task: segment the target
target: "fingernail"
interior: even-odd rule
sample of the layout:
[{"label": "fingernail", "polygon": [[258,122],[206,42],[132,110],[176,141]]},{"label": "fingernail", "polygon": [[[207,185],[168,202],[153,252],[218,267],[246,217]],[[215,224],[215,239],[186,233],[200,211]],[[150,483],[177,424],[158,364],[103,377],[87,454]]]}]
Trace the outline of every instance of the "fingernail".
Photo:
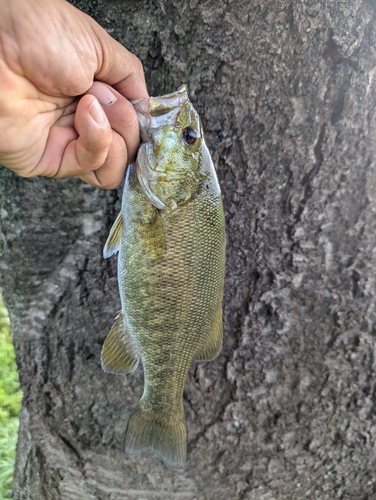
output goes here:
[{"label": "fingernail", "polygon": [[109,87],[108,88],[105,84],[101,84],[95,83],[89,91],[89,93],[95,96],[102,105],[106,105],[113,104],[117,99],[117,98],[112,92]]},{"label": "fingernail", "polygon": [[98,99],[93,99],[93,101],[89,108],[89,112],[92,117],[94,120],[98,125],[102,126],[104,125],[106,120],[106,116],[101,106],[97,100]]}]

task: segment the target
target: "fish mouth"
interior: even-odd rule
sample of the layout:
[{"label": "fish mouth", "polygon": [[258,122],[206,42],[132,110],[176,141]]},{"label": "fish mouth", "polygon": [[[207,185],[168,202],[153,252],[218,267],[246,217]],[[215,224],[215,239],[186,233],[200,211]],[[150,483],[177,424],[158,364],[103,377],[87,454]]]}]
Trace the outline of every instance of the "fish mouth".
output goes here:
[{"label": "fish mouth", "polygon": [[176,127],[179,114],[184,105],[189,102],[188,93],[188,87],[184,84],[176,91],[172,93],[157,97],[151,97],[134,100],[131,100],[138,117],[142,143],[138,151],[136,162],[137,167],[136,169],[138,180],[146,197],[156,208],[161,210],[168,209],[175,209],[178,205],[166,195],[166,201],[162,200],[156,193],[154,188],[155,184],[168,178],[171,180],[183,177],[183,174],[177,173],[174,174],[170,173],[166,176],[166,172],[157,171],[153,155],[154,136],[157,131],[163,127],[169,126]]},{"label": "fish mouth", "polygon": [[152,130],[160,128],[162,126],[175,125],[179,112],[183,106],[188,100],[188,88],[186,84],[184,84],[176,91],[172,93],[157,97],[150,97],[130,101],[133,105],[137,114],[140,128],[142,142],[146,142],[152,139]]}]

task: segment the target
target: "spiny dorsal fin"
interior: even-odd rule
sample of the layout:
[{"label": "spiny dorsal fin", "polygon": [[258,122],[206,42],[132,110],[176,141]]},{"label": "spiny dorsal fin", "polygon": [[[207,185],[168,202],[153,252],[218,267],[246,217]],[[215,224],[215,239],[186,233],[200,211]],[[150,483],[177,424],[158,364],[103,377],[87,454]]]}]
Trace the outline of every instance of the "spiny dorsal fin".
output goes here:
[{"label": "spiny dorsal fin", "polygon": [[222,306],[217,311],[213,325],[208,337],[204,346],[194,357],[198,361],[209,361],[213,359],[218,355],[221,350],[222,344],[222,334],[223,330],[222,317]]},{"label": "spiny dorsal fin", "polygon": [[103,251],[104,258],[108,258],[119,251],[120,247],[123,227],[123,218],[121,212],[120,212],[117,217],[111,229]]},{"label": "spiny dorsal fin", "polygon": [[133,345],[131,338],[125,328],[123,317],[121,311],[116,318],[115,322],[106,338],[102,349],[101,360],[103,370],[112,373],[128,373],[135,370],[139,361],[139,357]]}]

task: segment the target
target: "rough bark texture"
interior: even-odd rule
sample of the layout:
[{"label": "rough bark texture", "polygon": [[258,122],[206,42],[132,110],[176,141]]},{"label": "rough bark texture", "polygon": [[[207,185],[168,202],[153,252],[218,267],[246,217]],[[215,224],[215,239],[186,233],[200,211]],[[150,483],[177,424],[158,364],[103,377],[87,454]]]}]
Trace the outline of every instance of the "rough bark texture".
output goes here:
[{"label": "rough bark texture", "polygon": [[110,500],[172,499],[227,500],[376,499],[376,408],[375,404],[376,274],[376,8],[373,0],[293,1],[256,0],[172,1],[118,1],[83,0],[76,4],[95,18],[114,36],[144,62],[150,94],[156,95],[188,83],[191,97],[202,117],[223,190],[228,232],[228,259],[224,307],[225,329],[223,353],[212,363],[192,365],[184,396],[189,434],[189,460],[183,473],[168,470],[159,460],[146,454],[125,458],[120,450],[128,413],[142,392],[142,370],[125,377],[101,373],[100,349],[119,306],[115,258],[105,262],[100,253],[119,206],[120,192],[101,192],[76,180],[22,179],[0,168],[0,280],[11,317],[24,397],[14,487],[15,500]]}]

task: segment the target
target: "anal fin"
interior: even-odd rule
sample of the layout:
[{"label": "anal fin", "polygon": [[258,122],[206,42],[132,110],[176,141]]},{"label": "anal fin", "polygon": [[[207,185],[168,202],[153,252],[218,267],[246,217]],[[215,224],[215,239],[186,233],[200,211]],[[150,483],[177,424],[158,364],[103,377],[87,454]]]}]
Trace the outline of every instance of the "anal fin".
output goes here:
[{"label": "anal fin", "polygon": [[117,217],[111,229],[103,251],[104,258],[108,258],[119,251],[120,247],[123,228],[123,218],[121,212],[120,212]]},{"label": "anal fin", "polygon": [[213,324],[212,328],[209,334],[205,344],[203,347],[194,357],[197,361],[209,361],[213,359],[220,353],[222,346],[223,327],[222,320],[222,306],[217,311]]},{"label": "anal fin", "polygon": [[116,318],[115,322],[106,338],[102,349],[101,360],[103,370],[112,373],[128,373],[135,370],[139,361],[139,357],[134,347],[131,339],[125,327],[124,322],[123,314],[120,312]]}]

